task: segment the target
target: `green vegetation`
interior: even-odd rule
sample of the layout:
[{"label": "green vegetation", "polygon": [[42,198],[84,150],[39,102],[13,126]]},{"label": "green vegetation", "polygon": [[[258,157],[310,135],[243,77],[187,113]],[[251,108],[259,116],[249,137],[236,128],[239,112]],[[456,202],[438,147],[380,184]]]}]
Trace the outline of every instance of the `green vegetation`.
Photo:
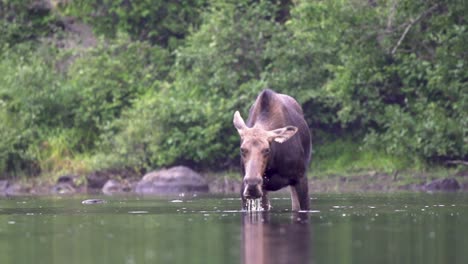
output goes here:
[{"label": "green vegetation", "polygon": [[421,165],[414,164],[410,164],[408,159],[405,157],[399,157],[380,151],[368,149],[362,149],[359,144],[348,139],[338,139],[323,146],[318,146],[314,152],[317,153],[313,158],[314,165],[311,174],[318,177],[326,175],[340,175],[344,176],[362,173],[366,173],[370,171],[379,172],[390,173],[408,168],[421,170]]},{"label": "green vegetation", "polygon": [[[266,87],[291,95],[301,103],[314,135],[314,170],[319,174],[372,170],[388,172],[405,169],[422,169],[428,166],[444,166],[451,161],[466,161],[468,157],[468,27],[468,4],[464,1],[421,1],[399,0],[375,1],[239,1],[219,0],[215,1],[189,0],[170,2],[157,0],[137,1],[61,1],[1,0],[0,5],[0,158],[0,178],[42,174],[55,176],[64,173],[82,173],[111,168],[125,168],[137,171],[176,164],[183,164],[215,170],[230,169],[238,165],[238,136],[232,126],[232,114],[239,109],[245,116],[257,93]],[[88,23],[94,32],[76,32],[85,29]]]}]

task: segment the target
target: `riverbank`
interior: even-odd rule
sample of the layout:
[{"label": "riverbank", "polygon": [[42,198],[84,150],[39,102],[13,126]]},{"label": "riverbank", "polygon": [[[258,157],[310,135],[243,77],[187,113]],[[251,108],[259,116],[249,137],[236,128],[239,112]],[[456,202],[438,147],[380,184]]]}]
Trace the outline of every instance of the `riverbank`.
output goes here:
[{"label": "riverbank", "polygon": [[[0,196],[41,195],[68,195],[89,193],[111,195],[126,194],[157,195],[171,193],[181,193],[194,191],[198,192],[221,193],[239,193],[241,186],[240,176],[235,172],[207,172],[197,173],[185,167],[173,167],[173,168],[156,171],[141,175],[122,170],[94,172],[86,176],[68,175],[63,175],[56,180],[40,177],[16,180],[12,179],[0,180]],[[453,171],[433,172],[398,172],[390,173],[371,171],[345,175],[325,175],[309,177],[309,187],[310,193],[336,192],[386,192],[409,191],[423,192],[442,191],[468,191],[468,168]],[[174,169],[181,169],[176,173],[170,173]]]}]

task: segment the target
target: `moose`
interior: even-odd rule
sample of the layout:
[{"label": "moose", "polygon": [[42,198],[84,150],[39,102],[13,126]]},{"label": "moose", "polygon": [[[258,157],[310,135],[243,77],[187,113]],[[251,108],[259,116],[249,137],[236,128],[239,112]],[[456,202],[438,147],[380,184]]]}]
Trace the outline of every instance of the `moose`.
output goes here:
[{"label": "moose", "polygon": [[308,182],[306,173],[310,161],[312,145],[310,131],[304,117],[302,108],[296,100],[288,95],[277,93],[269,89],[264,89],[257,97],[249,112],[249,116],[246,124],[239,111],[235,111],[233,122],[240,136],[241,167],[243,178],[241,190],[242,208],[247,210],[247,200],[261,198],[261,204],[264,210],[269,210],[271,206],[267,196],[268,192],[278,190],[290,185],[292,211],[309,210]]}]

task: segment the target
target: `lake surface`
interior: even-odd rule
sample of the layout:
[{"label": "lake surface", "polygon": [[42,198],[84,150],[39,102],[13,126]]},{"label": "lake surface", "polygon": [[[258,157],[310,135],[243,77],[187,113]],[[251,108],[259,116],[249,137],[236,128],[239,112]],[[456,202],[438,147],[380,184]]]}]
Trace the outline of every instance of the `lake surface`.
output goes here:
[{"label": "lake surface", "polygon": [[[271,201],[273,207],[270,213],[247,213],[239,211],[241,201],[234,195],[228,196],[138,197],[30,197],[0,198],[0,263],[233,263],[446,263],[468,263],[468,193],[433,194],[413,193],[394,193],[390,194],[318,194],[311,197],[311,211],[299,214],[290,212],[290,197],[274,197]],[[105,204],[82,204],[83,199],[98,198],[106,200]]]}]

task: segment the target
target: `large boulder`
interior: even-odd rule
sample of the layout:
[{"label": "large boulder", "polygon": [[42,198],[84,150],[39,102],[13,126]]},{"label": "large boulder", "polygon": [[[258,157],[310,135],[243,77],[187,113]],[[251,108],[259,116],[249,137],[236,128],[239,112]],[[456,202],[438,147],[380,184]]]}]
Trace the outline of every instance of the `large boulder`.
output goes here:
[{"label": "large boulder", "polygon": [[169,169],[165,169],[148,173],[136,184],[135,192],[139,194],[165,194],[172,193],[195,192],[207,192],[209,189],[206,180],[199,174],[189,168],[182,166],[177,166]]},{"label": "large boulder", "polygon": [[452,178],[445,178],[443,179],[437,179],[427,184],[426,183],[425,189],[428,191],[456,191],[460,189],[460,185],[456,179]]}]

